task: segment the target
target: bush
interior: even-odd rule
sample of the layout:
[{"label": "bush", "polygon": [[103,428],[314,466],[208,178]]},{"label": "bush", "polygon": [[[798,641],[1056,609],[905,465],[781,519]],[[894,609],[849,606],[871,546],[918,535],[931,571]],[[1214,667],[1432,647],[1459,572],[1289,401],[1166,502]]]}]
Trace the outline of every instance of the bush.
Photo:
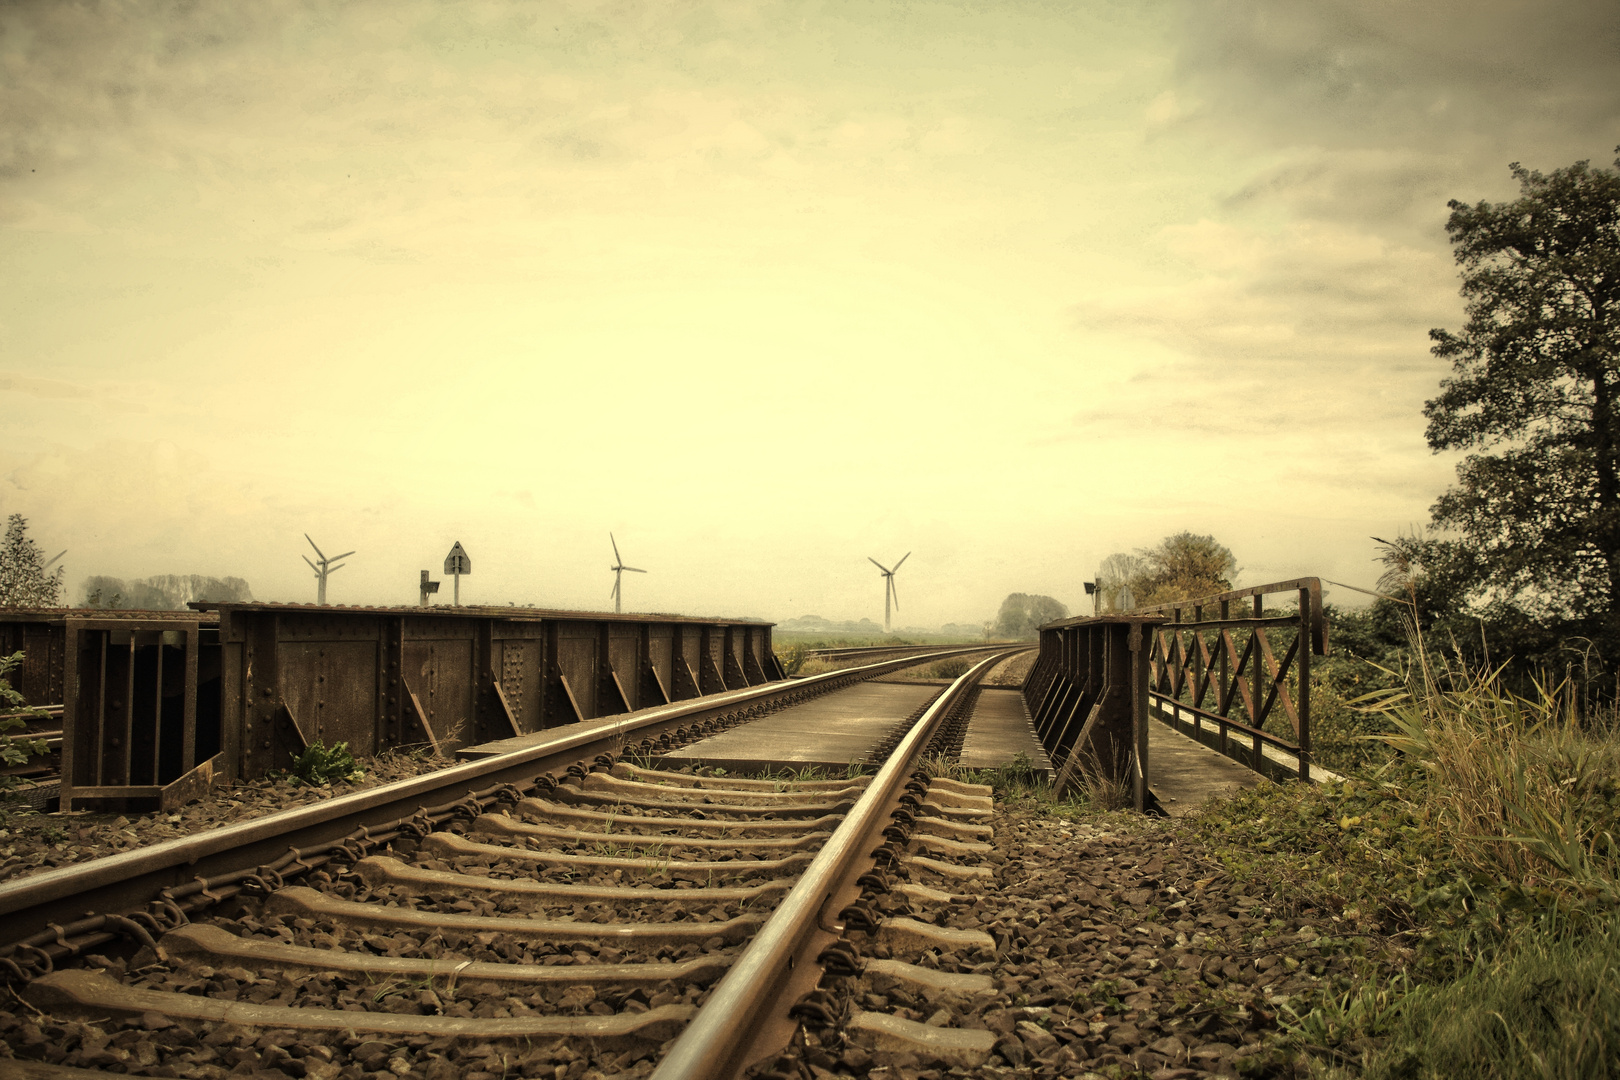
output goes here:
[{"label": "bush", "polygon": [[[0,712],[12,714],[0,717],[0,763],[7,767],[25,764],[29,758],[47,753],[48,747],[43,739],[31,738],[13,733],[26,729],[28,717],[41,711],[28,709],[25,697],[11,685],[10,676],[23,662],[24,653],[19,651],[6,656],[0,656]],[[8,789],[16,785],[15,777],[0,777],[0,789]]]},{"label": "bush", "polygon": [[291,771],[293,779],[314,786],[323,786],[337,780],[356,782],[364,778],[364,771],[358,764],[344,741],[340,741],[328,747],[318,740],[309,745],[299,757],[294,760]]},{"label": "bush", "polygon": [[784,647],[778,647],[774,650],[777,658],[785,674],[790,677],[799,674],[807,659],[808,651],[803,643],[795,642]]},{"label": "bush", "polygon": [[1474,672],[1453,664],[1440,677],[1421,664],[1407,688],[1374,694],[1378,710],[1396,731],[1377,738],[1419,761],[1431,779],[1419,804],[1430,828],[1450,846],[1454,858],[1480,875],[1561,907],[1595,898],[1620,903],[1620,745],[1600,724],[1595,730],[1582,726],[1573,708],[1574,695],[1568,683],[1550,688],[1537,684],[1534,697],[1522,697],[1501,687],[1498,672]]}]

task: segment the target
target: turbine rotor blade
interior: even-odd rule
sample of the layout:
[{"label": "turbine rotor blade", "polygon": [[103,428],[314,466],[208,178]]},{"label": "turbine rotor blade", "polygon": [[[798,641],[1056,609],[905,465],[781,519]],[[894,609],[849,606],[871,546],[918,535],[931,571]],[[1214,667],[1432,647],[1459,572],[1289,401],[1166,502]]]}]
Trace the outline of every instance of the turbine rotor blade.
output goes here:
[{"label": "turbine rotor blade", "polygon": [[893,570],[897,572],[901,565],[904,563],[911,553],[908,551],[896,565]]},{"label": "turbine rotor blade", "polygon": [[323,560],[325,560],[325,556],[309,535],[306,533],[306,539],[316,551],[318,556]]},{"label": "turbine rotor blade", "polygon": [[886,575],[892,573],[889,569],[885,567],[880,563],[868,556],[870,562],[871,562],[876,566]]},{"label": "turbine rotor blade", "polygon": [[899,606],[897,589],[895,585],[892,575],[889,579],[889,586],[893,597],[893,601],[895,610],[898,610]]},{"label": "turbine rotor blade", "polygon": [[307,564],[319,574],[320,572],[320,568],[306,556],[303,557]]},{"label": "turbine rotor blade", "polygon": [[610,542],[613,547],[616,562],[622,562],[622,557],[618,551],[615,540],[612,533],[610,531]]},{"label": "turbine rotor blade", "polygon": [[344,553],[334,557],[330,561],[334,561],[346,558],[356,553],[352,551],[350,552]]},{"label": "turbine rotor blade", "polygon": [[643,573],[647,573],[647,570],[625,566],[620,569],[625,571]]}]

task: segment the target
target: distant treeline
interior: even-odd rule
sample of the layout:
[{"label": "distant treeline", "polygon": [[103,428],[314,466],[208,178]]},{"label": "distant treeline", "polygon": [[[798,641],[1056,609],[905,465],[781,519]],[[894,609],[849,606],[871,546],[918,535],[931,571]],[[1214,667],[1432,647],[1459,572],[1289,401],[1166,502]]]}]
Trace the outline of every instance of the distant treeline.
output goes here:
[{"label": "distant treeline", "polygon": [[90,608],[152,610],[184,610],[193,601],[249,602],[253,599],[248,582],[238,577],[219,578],[194,575],[162,575],[130,580],[98,575],[89,577],[82,583],[83,606]]}]

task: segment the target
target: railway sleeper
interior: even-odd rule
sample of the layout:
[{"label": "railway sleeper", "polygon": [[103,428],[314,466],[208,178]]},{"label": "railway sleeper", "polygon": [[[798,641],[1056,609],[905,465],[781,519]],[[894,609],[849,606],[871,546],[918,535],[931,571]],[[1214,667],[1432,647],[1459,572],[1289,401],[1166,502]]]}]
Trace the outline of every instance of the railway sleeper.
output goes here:
[{"label": "railway sleeper", "polygon": [[792,880],[770,880],[752,886],[676,888],[628,888],[621,886],[576,885],[524,879],[507,879],[428,869],[409,864],[389,856],[370,856],[357,863],[352,872],[374,890],[389,885],[399,885],[423,896],[461,899],[472,893],[498,893],[562,903],[599,902],[618,904],[647,903],[672,903],[696,906],[732,903],[747,905],[778,896],[791,888]]},{"label": "railway sleeper", "polygon": [[[496,836],[520,841],[529,839],[550,840],[578,845],[609,841],[624,842],[626,834],[559,828],[550,825],[520,821],[497,811],[480,816],[470,829],[474,835]],[[786,838],[747,839],[727,837],[691,837],[656,833],[636,834],[637,839],[656,840],[671,847],[722,848],[740,851],[760,851],[810,849],[818,848],[831,834],[829,830],[817,830]]]},{"label": "railway sleeper", "polygon": [[621,761],[612,768],[611,775],[622,780],[640,780],[656,784],[710,790],[723,790],[779,792],[788,784],[796,791],[820,792],[865,787],[870,781],[870,777],[822,780],[770,779],[701,776],[672,770],[646,769]]},{"label": "railway sleeper", "polygon": [[539,1038],[584,1039],[598,1048],[619,1050],[655,1046],[674,1036],[696,1012],[695,1005],[671,1003],[643,1011],[581,1016],[466,1017],[294,1007],[225,1000],[183,993],[136,988],[119,983],[100,971],[72,969],[56,972],[33,981],[23,995],[31,1006],[65,1018],[139,1018],[149,1013],[175,1021],[191,1021],[269,1029],[364,1032],[403,1037],[415,1035],[485,1040],[517,1040]]},{"label": "railway sleeper", "polygon": [[[477,843],[449,833],[434,833],[422,839],[417,851],[441,858],[469,857],[484,860],[504,860],[539,864],[554,868],[603,871],[656,876],[695,875],[748,876],[788,874],[808,864],[814,856],[810,852],[800,852],[777,859],[738,859],[722,861],[677,859],[669,856],[628,858],[611,856],[583,855],[531,850],[526,848]],[[672,846],[667,843],[661,845],[640,845],[644,847]]]},{"label": "railway sleeper", "polygon": [[[800,834],[804,829],[827,830],[836,828],[842,814],[827,813],[816,819],[754,820],[741,821],[684,814],[657,816],[631,812],[621,806],[606,812],[549,802],[534,798],[525,798],[512,808],[526,820],[556,824],[598,824],[607,832],[632,833],[643,830],[679,828],[709,833],[730,834]],[[688,811],[696,808],[683,806]]]},{"label": "railway sleeper", "polygon": [[[749,817],[761,814],[762,808],[758,803],[727,802],[707,795],[702,801],[655,796],[667,796],[672,791],[647,784],[645,793],[616,787],[612,790],[561,783],[553,794],[558,801],[572,806],[602,806],[618,808],[621,814],[630,808],[684,815],[700,812],[705,816],[725,814]],[[835,801],[810,803],[802,802],[772,804],[765,808],[777,818],[802,818],[846,814],[855,802],[853,797]]]},{"label": "railway sleeper", "polygon": [[739,806],[755,812],[760,808],[823,806],[830,799],[854,801],[863,793],[867,784],[847,782],[838,788],[814,791],[804,795],[794,791],[766,790],[712,789],[702,786],[687,786],[622,779],[604,771],[587,774],[581,784],[583,791],[624,795],[630,798],[650,798],[686,805],[728,807]]},{"label": "railway sleeper", "polygon": [[[491,992],[538,985],[603,985],[656,986],[670,981],[709,986],[732,964],[732,956],[711,953],[683,961],[656,963],[609,963],[554,965],[499,963],[470,960],[449,954],[435,958],[380,956],[365,952],[308,947],[256,938],[242,938],[214,925],[189,925],[167,933],[158,944],[172,964],[221,966],[232,965],[250,966],[256,971],[296,975],[308,971],[326,971],[374,979],[406,979],[443,990],[457,987],[475,992]],[[157,957],[137,955],[133,963],[137,967]]]},{"label": "railway sleeper", "polygon": [[450,940],[488,934],[541,939],[548,943],[600,943],[643,947],[663,945],[696,945],[715,939],[733,945],[754,934],[764,917],[750,913],[717,922],[601,923],[523,918],[509,918],[440,912],[427,912],[335,898],[306,887],[294,886],[274,892],[264,900],[264,913],[327,920],[345,925],[435,932]]}]

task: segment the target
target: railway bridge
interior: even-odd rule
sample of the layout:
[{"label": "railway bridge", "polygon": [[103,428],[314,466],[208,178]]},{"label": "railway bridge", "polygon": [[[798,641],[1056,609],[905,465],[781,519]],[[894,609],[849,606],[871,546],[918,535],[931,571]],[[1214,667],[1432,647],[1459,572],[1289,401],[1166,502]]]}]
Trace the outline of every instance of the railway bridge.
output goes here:
[{"label": "railway bridge", "polygon": [[[1156,858],[1100,861],[1063,893],[1036,893],[1029,918],[1002,898],[1040,879],[1008,870],[1049,848],[1025,845],[972,769],[1048,774],[1056,787],[1174,815],[1206,794],[1267,775],[1308,782],[1330,777],[1310,760],[1310,662],[1329,648],[1319,581],[1304,578],[1126,614],[1071,619],[1041,627],[1039,643],[989,643],[827,658],[846,667],[785,679],[765,622],[504,609],[379,609],[250,604],[179,613],[8,612],[2,647],[30,649],[23,692],[59,696],[58,803],[65,811],[161,809],[182,822],[216,785],[282,768],[316,740],[350,739],[362,753],[416,745],[429,765],[413,778],[208,826],[113,854],[0,881],[0,974],[27,1011],[0,1011],[6,1045],[43,1065],[0,1064],[0,1076],[88,1076],[109,1062],[175,1072],[247,1064],[296,1076],[440,1076],[520,1061],[525,1075],[689,1077],[862,1075],[878,1064],[1005,1070],[1038,1055],[1058,1076],[1121,1063],[1191,1075],[1228,1072],[1236,1032],[1193,1055],[1208,1023],[1157,1018],[1153,984],[1133,990],[1116,1033],[1049,994],[1033,1007],[1024,987],[1033,937],[1048,960],[1116,947],[1116,938],[1195,911]],[[77,1032],[73,1046],[52,1045],[46,1032]]]}]

